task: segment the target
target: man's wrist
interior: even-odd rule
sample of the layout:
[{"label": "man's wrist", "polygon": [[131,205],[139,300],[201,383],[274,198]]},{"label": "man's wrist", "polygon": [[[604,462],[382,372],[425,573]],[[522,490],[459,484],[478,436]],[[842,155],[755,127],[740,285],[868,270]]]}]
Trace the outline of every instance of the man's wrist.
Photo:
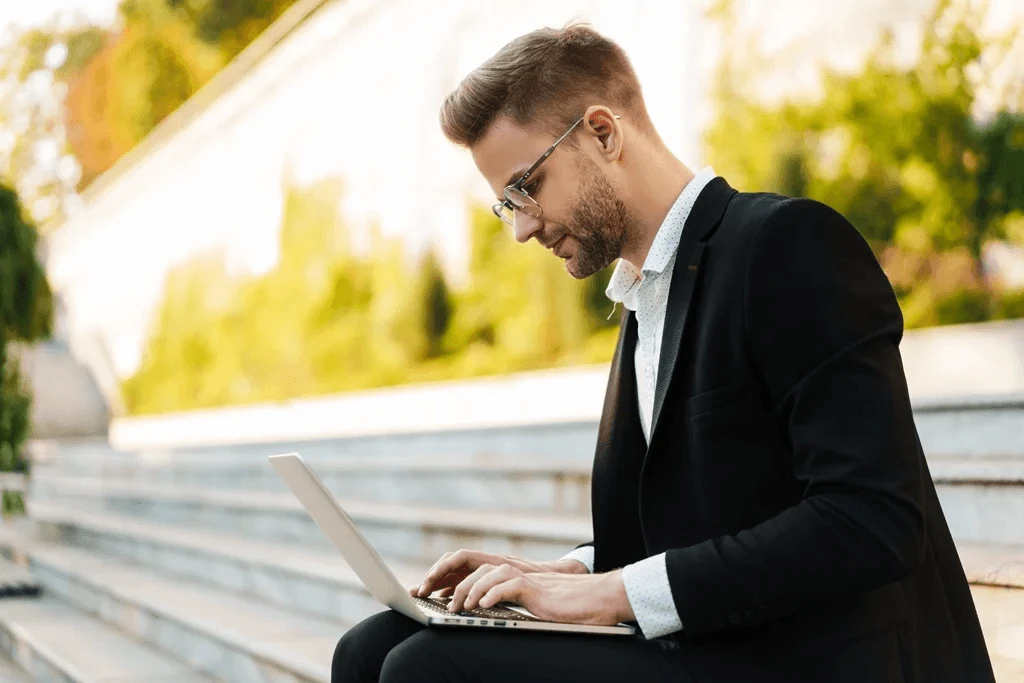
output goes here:
[{"label": "man's wrist", "polygon": [[603,575],[609,583],[610,600],[609,605],[613,608],[616,621],[619,622],[636,621],[636,617],[629,599],[625,586],[622,569],[617,569]]}]

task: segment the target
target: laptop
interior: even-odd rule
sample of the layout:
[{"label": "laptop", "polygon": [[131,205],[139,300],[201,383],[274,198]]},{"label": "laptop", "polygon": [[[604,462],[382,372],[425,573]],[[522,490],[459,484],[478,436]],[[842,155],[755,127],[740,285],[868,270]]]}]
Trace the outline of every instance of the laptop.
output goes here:
[{"label": "laptop", "polygon": [[447,607],[450,598],[414,598],[394,575],[319,478],[297,453],[269,456],[272,465],[322,531],[337,548],[371,594],[384,605],[426,626],[496,628],[618,635],[632,635],[636,628],[628,624],[608,626],[561,623],[542,620],[531,614],[524,607],[502,602],[490,608],[478,608],[450,614]]}]

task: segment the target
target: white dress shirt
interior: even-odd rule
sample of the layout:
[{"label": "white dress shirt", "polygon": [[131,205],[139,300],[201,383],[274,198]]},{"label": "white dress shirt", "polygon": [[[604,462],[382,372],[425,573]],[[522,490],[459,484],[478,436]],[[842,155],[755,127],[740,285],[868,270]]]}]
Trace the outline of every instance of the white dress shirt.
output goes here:
[{"label": "white dress shirt", "polygon": [[[654,239],[641,270],[624,259],[620,259],[611,277],[606,294],[614,302],[619,302],[636,314],[638,335],[634,360],[640,419],[645,439],[650,440],[657,373],[672,273],[683,228],[699,194],[716,175],[710,167],[705,167],[687,184],[667,214]],[[628,598],[642,632],[648,640],[683,629],[675,607],[667,574],[665,553],[623,567],[623,579]],[[594,566],[594,550],[591,545],[576,549],[563,557],[581,561],[592,573]]]}]

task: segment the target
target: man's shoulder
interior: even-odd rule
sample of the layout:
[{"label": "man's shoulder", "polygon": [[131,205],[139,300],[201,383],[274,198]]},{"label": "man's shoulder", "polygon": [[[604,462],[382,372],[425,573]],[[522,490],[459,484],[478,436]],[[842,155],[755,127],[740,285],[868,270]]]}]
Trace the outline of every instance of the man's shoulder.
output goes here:
[{"label": "man's shoulder", "polygon": [[724,257],[728,253],[745,252],[753,240],[760,226],[775,213],[796,200],[792,197],[770,192],[740,192],[733,195],[710,241],[716,245],[719,257]]},{"label": "man's shoulder", "polygon": [[839,218],[839,214],[825,204],[809,198],[793,197],[771,192],[737,192],[730,201],[716,234],[719,242],[730,243],[737,247],[749,245],[754,239],[762,225],[777,223],[793,224],[811,221],[816,222],[824,218]]},{"label": "man's shoulder", "polygon": [[730,202],[722,222],[742,227],[749,227],[755,229],[774,213],[795,202],[810,201],[770,192],[737,192]]}]

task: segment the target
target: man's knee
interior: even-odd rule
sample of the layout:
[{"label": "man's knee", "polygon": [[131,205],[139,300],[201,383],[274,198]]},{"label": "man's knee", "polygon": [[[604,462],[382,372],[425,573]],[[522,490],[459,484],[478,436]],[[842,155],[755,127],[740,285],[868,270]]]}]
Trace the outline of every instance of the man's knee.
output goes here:
[{"label": "man's knee", "polygon": [[378,680],[384,660],[392,649],[410,636],[423,628],[420,624],[392,610],[387,610],[368,617],[347,631],[337,643],[332,662],[332,683],[359,683]]},{"label": "man's knee", "polygon": [[442,683],[452,681],[455,672],[450,668],[439,629],[424,629],[396,646],[388,653],[384,661],[380,676],[380,683]]}]

